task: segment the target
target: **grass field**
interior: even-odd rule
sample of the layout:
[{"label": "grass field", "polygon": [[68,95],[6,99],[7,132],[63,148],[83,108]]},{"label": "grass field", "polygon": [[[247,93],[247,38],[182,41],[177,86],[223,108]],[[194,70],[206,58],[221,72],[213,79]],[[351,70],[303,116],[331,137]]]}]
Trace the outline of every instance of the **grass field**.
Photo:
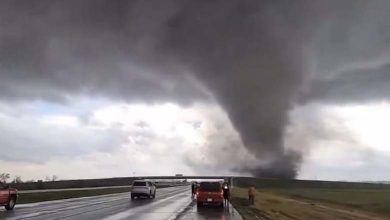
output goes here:
[{"label": "grass field", "polygon": [[256,192],[255,206],[249,206],[247,198],[247,189],[235,187],[232,191],[232,195],[231,202],[246,220],[263,219],[283,220],[298,219],[302,220],[321,219],[325,220],[329,219],[336,220],[374,220],[390,219],[390,190],[386,189],[371,189],[367,190],[361,189],[317,189],[313,188],[307,189],[303,188],[285,189],[263,189]]},{"label": "grass field", "polygon": [[19,204],[30,203],[46,201],[64,199],[93,196],[118,193],[126,192],[130,192],[130,187],[126,188],[114,188],[102,189],[84,190],[62,191],[50,192],[28,193],[19,194],[17,203]]},{"label": "grass field", "polygon": [[369,190],[361,189],[301,189],[292,189],[266,190],[266,192],[270,192],[274,193],[278,195],[284,195],[292,198],[299,199],[304,199],[310,201],[318,201],[330,204],[335,204],[352,208],[378,213],[384,215],[390,219],[390,189],[367,189]]}]

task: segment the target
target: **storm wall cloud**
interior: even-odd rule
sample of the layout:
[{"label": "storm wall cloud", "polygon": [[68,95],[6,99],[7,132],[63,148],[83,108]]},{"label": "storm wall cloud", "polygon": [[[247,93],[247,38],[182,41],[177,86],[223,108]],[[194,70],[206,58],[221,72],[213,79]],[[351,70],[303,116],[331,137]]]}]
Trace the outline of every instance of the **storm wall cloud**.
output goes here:
[{"label": "storm wall cloud", "polygon": [[[303,1],[259,1],[255,0],[177,1],[40,1],[24,2],[2,1],[0,11],[0,98],[9,101],[21,101],[41,99],[56,102],[66,102],[68,96],[85,95],[95,97],[100,96],[132,102],[160,102],[171,101],[186,105],[196,102],[210,102],[215,101],[223,107],[247,150],[257,158],[258,162],[247,164],[243,161],[235,161],[237,170],[260,176],[290,178],[295,177],[305,150],[294,151],[285,147],[284,139],[286,127],[289,123],[288,113],[296,105],[313,101],[354,102],[389,98],[390,78],[388,74],[390,58],[388,39],[390,32],[385,23],[390,17],[387,12],[390,6],[387,1],[329,1],[323,2]],[[231,148],[237,147],[236,140],[225,144]],[[355,92],[361,89],[368,92]],[[309,146],[296,146],[303,149]]]}]

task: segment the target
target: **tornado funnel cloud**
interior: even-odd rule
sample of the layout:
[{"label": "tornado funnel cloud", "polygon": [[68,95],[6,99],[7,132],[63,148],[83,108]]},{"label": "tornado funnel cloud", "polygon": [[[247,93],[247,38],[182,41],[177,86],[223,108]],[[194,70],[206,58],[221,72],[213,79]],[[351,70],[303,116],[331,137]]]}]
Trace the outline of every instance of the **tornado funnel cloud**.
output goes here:
[{"label": "tornado funnel cloud", "polygon": [[[226,111],[234,127],[239,133],[243,143],[249,152],[259,159],[259,163],[236,169],[256,176],[294,178],[296,174],[301,157],[285,150],[283,144],[284,127],[288,122],[287,114],[302,83],[304,75],[301,65],[302,61],[303,43],[309,22],[304,21],[305,13],[295,9],[289,5],[264,3],[266,1],[222,1],[203,3],[195,3],[187,5],[167,22],[167,28],[163,47],[173,54],[178,55],[179,60],[189,65],[198,79],[206,85]],[[285,9],[294,12],[288,16],[281,14]],[[296,24],[288,25],[292,19]]]}]

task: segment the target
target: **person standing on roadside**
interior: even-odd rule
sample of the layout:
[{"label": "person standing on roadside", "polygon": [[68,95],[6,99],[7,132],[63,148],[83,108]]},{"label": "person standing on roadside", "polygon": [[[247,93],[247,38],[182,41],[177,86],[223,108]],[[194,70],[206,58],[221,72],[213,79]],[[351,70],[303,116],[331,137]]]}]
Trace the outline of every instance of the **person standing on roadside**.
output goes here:
[{"label": "person standing on roadside", "polygon": [[228,184],[229,183],[224,183],[223,188],[223,194],[225,206],[226,207],[228,206],[228,202],[230,197],[230,188]]},{"label": "person standing on roadside", "polygon": [[253,186],[249,187],[248,192],[249,205],[254,205],[255,195],[255,191],[256,193],[255,187],[252,185]]},{"label": "person standing on roadside", "polygon": [[196,184],[197,183],[193,182],[191,187],[192,193],[192,197],[194,197],[196,192]]}]

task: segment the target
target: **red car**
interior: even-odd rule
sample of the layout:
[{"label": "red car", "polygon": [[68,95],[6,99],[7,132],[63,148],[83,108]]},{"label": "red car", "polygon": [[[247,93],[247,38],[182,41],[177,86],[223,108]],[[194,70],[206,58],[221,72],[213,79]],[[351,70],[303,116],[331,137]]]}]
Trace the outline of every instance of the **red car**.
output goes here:
[{"label": "red car", "polygon": [[4,207],[8,210],[12,210],[14,207],[16,203],[17,199],[17,190],[13,188],[10,188],[6,185],[0,182],[0,206],[6,206]]},{"label": "red car", "polygon": [[207,204],[219,205],[221,208],[224,205],[223,190],[220,182],[201,182],[197,190],[196,198],[198,207]]}]

